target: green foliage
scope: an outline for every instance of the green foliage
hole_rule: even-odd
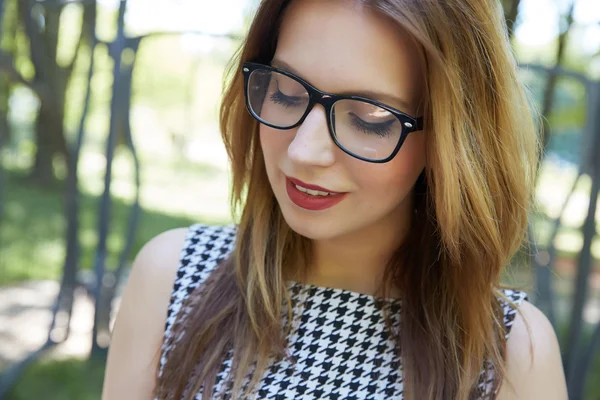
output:
[[[195,124],[210,123],[214,122],[216,118],[216,107],[219,103],[222,88],[224,60],[219,60],[216,53],[206,57],[196,54],[185,48],[182,36],[166,36],[144,39],[138,52],[133,79],[133,104],[138,105],[148,105],[152,107],[161,119],[173,121],[170,125],[176,125],[177,120],[184,120],[186,108],[189,108]]]
[[[8,400],[30,400],[34,399],[55,400],[64,400],[68,399],[79,400],[99,400],[101,396],[104,368],[104,363],[77,359],[59,360],[43,360],[29,368],[17,383],[13,390],[8,395]]]

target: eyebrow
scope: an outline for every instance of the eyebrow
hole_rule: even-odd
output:
[[[340,95],[349,95],[362,97],[382,102],[383,103],[394,107],[401,111],[406,112],[412,108],[409,102],[396,96],[386,93],[369,90],[361,90],[359,91],[348,91],[336,93]],[[278,59],[272,59],[271,65],[274,67],[283,69],[307,81],[297,70],[287,63]]]

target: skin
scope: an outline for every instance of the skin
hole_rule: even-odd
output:
[[[395,159],[386,164],[368,164],[347,156],[330,141],[323,108],[317,106],[298,129],[290,131],[277,131],[262,127],[260,133],[269,179],[285,218],[293,229],[314,240],[316,258],[307,281],[322,286],[339,287],[370,294],[378,284],[378,276],[389,253],[404,238],[412,213],[410,192],[425,163],[424,132],[412,133]],[[423,85],[419,73],[420,65],[407,56],[415,51],[413,44],[384,21],[342,2],[306,0],[292,4],[285,16],[275,57],[282,67],[293,67],[295,72],[322,90],[334,93],[349,93],[368,90],[399,98],[410,104],[404,108],[392,101],[383,101],[414,116]],[[187,229],[167,231],[153,239],[137,254],[114,327],[104,383],[103,400],[132,399],[151,400],[167,310]],[[555,333],[545,316],[534,306],[526,302],[519,309],[507,345],[507,382],[502,386],[498,399],[567,400],[565,380]],[[336,191],[348,192],[348,197],[328,211],[310,212],[296,207],[286,196],[283,174]]]

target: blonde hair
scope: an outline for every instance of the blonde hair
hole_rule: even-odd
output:
[[[392,21],[421,45],[426,72],[426,97],[423,111],[427,145],[427,170],[413,190],[419,217],[414,219],[410,236],[389,261],[380,295],[386,297],[394,285],[402,292],[402,329],[395,337],[402,360],[405,399],[471,398],[477,396],[476,388],[485,362],[493,367],[493,385],[497,389],[504,378],[505,329],[497,292],[501,271],[524,241],[539,148],[535,126],[524,89],[517,76],[517,65],[510,46],[499,2],[491,0],[358,0],[366,9]],[[245,109],[241,64],[246,61],[270,62],[276,49],[278,28],[289,0],[263,0],[241,48],[232,61],[222,102],[220,119],[223,138],[230,158],[233,176],[232,207],[241,213],[234,252],[188,300],[189,315],[178,322],[173,337],[181,337],[169,353],[163,372],[157,379],[156,393],[161,398],[192,398],[203,384],[203,399],[210,398],[218,369],[230,349],[234,355],[230,377],[235,395],[243,393],[242,382],[247,375],[253,378],[248,390],[261,378],[271,354],[284,356],[285,336],[291,327],[282,325],[282,313],[287,310],[289,322],[293,306],[286,288],[286,268],[301,270],[311,258],[309,241],[291,230],[284,221],[268,182],[258,137],[258,124]]]

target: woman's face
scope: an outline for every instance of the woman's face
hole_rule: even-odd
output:
[[[311,239],[331,239],[356,232],[385,226],[397,229],[408,224],[412,210],[411,190],[425,166],[425,150],[424,133],[420,131],[410,133],[396,156],[389,162],[380,164],[366,162],[352,157],[337,147],[330,137],[325,110],[317,104],[300,126],[290,130],[279,130],[260,124],[260,139],[269,180],[285,219],[293,230]],[[346,1],[314,0],[297,0],[290,5],[283,19],[276,51],[272,65],[296,74],[322,91],[339,94],[361,94],[417,117],[417,108],[423,92],[422,67],[416,45],[388,21]],[[311,201],[310,194],[300,192],[287,178],[343,194],[334,196],[340,201]]]

